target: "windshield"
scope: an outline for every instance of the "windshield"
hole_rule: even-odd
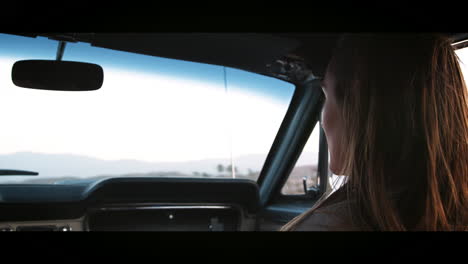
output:
[[[256,180],[286,112],[295,88],[293,84],[261,75],[226,67],[149,56],[94,47],[85,43],[68,43],[62,60],[89,62],[101,65],[104,71],[104,84],[98,91],[80,92],[48,91],[15,87],[11,79],[11,68],[15,61],[27,59],[55,59],[58,42],[42,37],[33,38],[0,34],[0,95],[3,126],[0,130],[0,169],[34,171],[40,175],[13,175],[0,177],[0,183],[17,183],[68,184],[110,177],[155,176],[159,177],[240,178]]]

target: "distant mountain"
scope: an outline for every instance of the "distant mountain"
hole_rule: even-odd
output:
[[[14,169],[29,170],[39,172],[39,176],[33,178],[64,178],[77,179],[91,177],[111,175],[112,176],[130,174],[134,175],[141,174],[147,174],[167,176],[195,175],[205,176],[219,174],[217,167],[220,164],[226,166],[230,164],[230,159],[211,159],[182,162],[148,162],[133,160],[104,160],[85,156],[70,154],[50,154],[26,152],[20,152],[12,154],[6,154],[0,155],[0,169]],[[266,158],[266,155],[248,155],[235,158],[234,162],[239,174],[258,173],[261,169]],[[32,177],[9,177],[1,178],[0,182],[9,181],[22,181],[28,178],[32,181]],[[225,175],[230,175],[226,171]]]

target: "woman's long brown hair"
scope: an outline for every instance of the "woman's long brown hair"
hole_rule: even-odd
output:
[[[336,197],[349,201],[349,211],[353,224],[367,230],[395,231],[412,230],[446,231],[453,230],[468,230],[468,93],[459,64],[450,39],[438,34],[348,34],[340,40],[329,65],[329,72],[333,73],[336,83],[335,92],[344,124],[343,138],[344,162],[341,173],[348,176],[347,182],[337,193]],[[282,230],[291,230],[315,210],[326,205],[327,200],[296,219]]]

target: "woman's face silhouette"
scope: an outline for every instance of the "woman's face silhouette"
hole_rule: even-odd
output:
[[[322,83],[322,89],[325,95],[325,101],[323,107],[321,121],[322,119],[322,124],[327,140],[330,156],[329,167],[333,174],[342,175],[343,160],[342,153],[342,144],[341,144],[343,129],[343,123],[341,115],[339,113],[339,106],[336,99],[335,92],[336,86],[334,73],[328,68],[325,77]]]

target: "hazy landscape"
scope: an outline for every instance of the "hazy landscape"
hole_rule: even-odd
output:
[[[148,162],[132,160],[103,160],[84,156],[68,154],[50,154],[26,152],[0,155],[0,169],[10,169],[27,170],[39,172],[39,176],[4,176],[0,178],[0,183],[58,184],[56,183],[71,184],[92,181],[112,177],[183,177],[214,178],[219,177],[232,178],[232,170],[229,159],[212,159],[182,162]],[[238,157],[234,161],[236,178],[243,179],[257,180],[266,155],[250,155]],[[287,184],[283,191],[287,193],[297,193],[302,191],[302,177],[307,175],[315,179],[316,166],[297,166],[293,171]]]

